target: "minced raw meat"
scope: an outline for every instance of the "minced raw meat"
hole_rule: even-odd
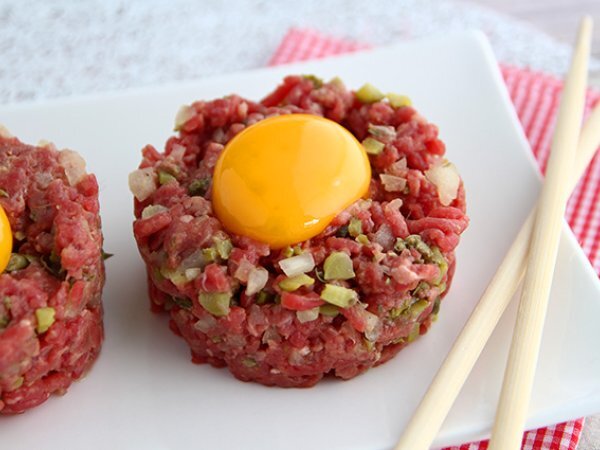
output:
[[[199,101],[182,109],[176,118],[179,134],[169,139],[162,154],[151,146],[144,147],[141,167],[130,176],[130,186],[135,196],[134,234],[147,269],[149,292],[153,311],[165,311],[171,316],[171,329],[190,345],[193,362],[227,367],[238,379],[280,386],[310,387],[329,374],[346,380],[388,360],[430,327],[450,286],[455,268],[455,249],[468,223],[463,185],[453,165],[444,160],[445,146],[438,138],[438,130],[410,106],[393,106],[384,100],[364,104],[337,79],[324,83],[314,77],[288,76],[278,88],[259,103],[233,95],[211,101]],[[361,141],[371,137],[383,150],[369,157],[373,172],[368,199],[359,200],[343,211],[317,237],[277,251],[260,242],[225,231],[211,207],[211,179],[217,159],[227,142],[244,128],[273,115],[307,113],[323,116],[343,125]],[[299,279],[284,275],[280,262],[296,255],[305,255],[305,272]],[[357,294],[340,307],[325,301],[324,289],[339,290],[347,294],[349,289]],[[326,262],[330,255],[345,275],[336,280],[325,280]]]

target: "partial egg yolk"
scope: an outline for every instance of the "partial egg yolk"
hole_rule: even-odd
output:
[[[364,148],[349,131],[337,123],[318,116],[302,114],[291,114],[269,118],[252,125],[236,136],[228,143],[217,162],[214,173],[212,197],[215,213],[228,231],[269,244],[273,248],[279,248],[309,239],[322,232],[337,214],[368,192],[371,175],[370,165]]]
[[[13,239],[10,224],[8,218],[4,210],[0,205],[0,273],[4,271],[7,266],[11,256]]]

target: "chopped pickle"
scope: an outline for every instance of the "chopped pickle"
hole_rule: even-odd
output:
[[[382,153],[385,147],[385,144],[373,138],[368,137],[362,141],[362,145],[367,153],[373,155],[378,155]]]
[[[411,315],[412,318],[418,318],[425,309],[429,306],[429,302],[426,300],[420,300],[410,306],[409,311]]]
[[[45,255],[40,258],[40,261],[46,270],[54,276],[64,280],[66,273],[62,266],[60,256],[53,251],[49,255]]]
[[[8,198],[9,196],[8,192],[5,190],[0,188],[0,197]]]
[[[8,316],[6,315],[1,315],[0,318],[0,329],[5,329],[8,324],[10,320]]]
[[[229,313],[230,309],[229,305],[231,297],[231,293],[223,292],[221,293],[200,293],[199,298],[200,304],[209,312],[214,315],[218,317],[225,316]]]
[[[290,246],[286,246],[282,251],[282,255],[286,257],[287,258],[291,257],[294,255],[294,251],[292,247]]]
[[[441,304],[441,298],[439,297],[435,300],[434,305],[432,311],[432,315],[437,315],[439,312]]]
[[[215,242],[216,250],[219,255],[222,259],[228,259],[233,247],[232,243],[230,239],[226,239],[216,238],[214,240]]]
[[[343,252],[332,252],[325,260],[323,265],[324,273],[324,280],[347,280],[355,277],[352,261],[349,255]]]
[[[323,80],[315,75],[310,74],[308,75],[303,75],[302,77],[305,79],[310,80],[313,84],[314,87],[318,89],[318,88],[322,87],[323,83]]]
[[[406,249],[406,245],[403,239],[401,238],[397,238],[394,246],[394,250],[399,253]]]
[[[211,181],[210,177],[204,177],[195,180],[191,182],[188,188],[188,192],[190,196],[204,196],[208,190]]]
[[[253,368],[257,366],[258,366],[258,364],[255,359],[248,357],[247,357],[242,360],[242,364],[248,368]]]
[[[163,277],[170,280],[175,286],[181,286],[185,284],[189,281],[185,275],[184,271],[175,269],[175,270],[162,267],[160,271]]]
[[[216,249],[213,247],[208,247],[210,248],[206,248],[202,249],[202,256],[203,260],[207,263],[214,262],[216,259],[218,254]]]
[[[112,253],[105,252],[103,248],[101,251],[101,256],[104,261],[109,259],[110,258],[114,256],[114,254]]]
[[[386,96],[388,99],[391,106],[395,108],[398,108],[406,106],[412,106],[412,102],[410,98],[407,96],[399,94],[393,93],[388,93]]]
[[[24,381],[24,377],[22,376],[18,376],[12,384],[10,388],[10,390],[15,390],[19,388],[23,385]]]
[[[11,272],[23,269],[29,265],[29,261],[26,256],[18,253],[12,253],[8,263],[5,270],[7,272]]]
[[[329,81],[329,85],[330,84],[342,89],[345,89],[345,85],[342,80],[338,77],[336,76]]]
[[[434,282],[435,285],[440,285],[444,276],[446,275],[448,268],[448,264],[446,260],[441,252],[438,247],[431,247],[432,253],[431,262],[432,262],[438,265],[440,272],[439,276]],[[444,284],[444,288],[442,292],[445,290],[445,282]]]
[[[323,316],[333,317],[337,316],[339,313],[339,309],[337,306],[330,304],[327,304],[320,306],[319,309],[320,314],[325,315]]]
[[[320,295],[321,299],[322,299],[328,303],[338,306],[342,308],[346,308],[353,305],[358,299],[358,295],[354,290],[347,288],[335,285],[330,284],[326,284],[323,290]]]
[[[364,245],[368,245],[370,242],[368,238],[365,234],[360,234],[356,237],[356,241]]]
[[[412,342],[417,338],[419,337],[420,333],[420,324],[418,323],[414,323],[410,333],[409,332],[408,339],[407,337],[408,342]]]
[[[176,177],[166,171],[160,170],[158,172],[158,181],[160,185],[163,185],[168,183],[172,181],[176,181]]]
[[[384,98],[384,94],[378,89],[370,83],[365,83],[356,93],[356,98],[362,103],[373,103],[381,100]]]
[[[301,274],[291,277],[287,277],[279,282],[279,286],[283,291],[291,292],[296,290],[303,286],[311,286],[315,283],[315,279],[305,274]]]
[[[37,308],[35,312],[37,323],[36,330],[39,335],[47,331],[54,322],[55,320],[55,312],[54,308],[50,307],[43,307],[41,308]]]
[[[356,218],[352,218],[348,226],[348,230],[349,234],[353,237],[356,237],[362,234],[362,222],[360,219]]]

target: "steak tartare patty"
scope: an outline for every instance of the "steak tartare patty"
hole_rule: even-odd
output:
[[[86,174],[84,160],[75,152],[68,150],[58,151],[50,144],[38,146],[27,145],[5,133],[0,133],[0,204],[7,214],[13,234],[13,251],[6,270],[0,276],[0,414],[20,413],[43,402],[52,394],[63,394],[72,381],[83,376],[98,356],[103,338],[101,291],[105,282],[98,198],[98,186],[94,175]]]
[[[338,78],[325,84],[314,77],[288,76],[276,90],[258,103],[233,95],[211,101],[199,101],[181,109],[176,118],[177,136],[169,138],[163,154],[151,146],[144,147],[141,167],[130,175],[130,187],[135,196],[134,234],[147,270],[152,310],[169,312],[171,329],[190,345],[193,362],[227,367],[238,379],[286,387],[310,387],[329,374],[346,380],[387,361],[418,336],[426,332],[437,315],[441,301],[450,286],[455,266],[455,249],[468,223],[463,186],[454,166],[443,158],[445,146],[438,138],[437,128],[418,114],[405,97],[392,95],[384,100],[370,84],[355,92],[347,90]],[[270,116],[299,113],[323,116],[343,125],[365,146],[373,170],[368,199],[360,199],[338,214],[325,230],[309,240],[277,250],[249,238],[227,232],[213,212],[211,201],[211,180],[218,157],[230,139],[245,128]]]

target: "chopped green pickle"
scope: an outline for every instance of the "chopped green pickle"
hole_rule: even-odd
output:
[[[347,280],[355,277],[352,261],[349,255],[343,252],[332,252],[325,260],[323,265],[324,273],[324,280]]]
[[[218,254],[216,249],[213,247],[208,247],[210,248],[206,248],[202,249],[202,257],[204,261],[208,263],[213,262],[216,260]]]
[[[8,264],[5,270],[7,272],[11,272],[23,269],[29,265],[29,261],[26,256],[18,253],[12,253],[9,260]]]
[[[176,181],[176,177],[171,174],[165,171],[159,170],[158,173],[158,180],[160,185],[163,185],[172,181]]]
[[[418,318],[425,309],[429,306],[429,302],[426,300],[420,300],[410,306],[409,310],[412,318]]]
[[[54,308],[50,307],[43,307],[41,308],[37,308],[35,312],[37,323],[36,330],[38,334],[46,332],[55,321],[55,312]]]
[[[256,302],[258,305],[262,305],[266,303],[270,302],[274,300],[274,295],[266,291],[262,290],[257,294],[256,298]]]
[[[286,257],[287,258],[292,257],[294,254],[294,249],[290,246],[286,246],[282,251],[282,255]]]
[[[419,337],[420,333],[420,325],[419,323],[415,323],[414,325],[413,323],[413,327],[407,338],[408,342],[412,342],[417,338]]]
[[[356,93],[356,98],[362,103],[373,103],[381,100],[384,98],[384,94],[378,89],[370,83],[365,83]]]
[[[371,137],[368,137],[362,141],[362,144],[368,154],[374,155],[378,155],[382,153],[385,147],[385,144]]]
[[[0,188],[0,197],[5,197],[5,198],[9,197],[9,195],[7,191],[3,189]]]
[[[279,286],[283,291],[291,292],[296,290],[303,286],[310,286],[314,285],[315,279],[305,274],[301,274],[292,277],[288,277],[279,282]]]
[[[399,253],[406,249],[406,245],[403,239],[401,238],[397,238],[394,246],[394,250]]]
[[[248,357],[247,357],[242,360],[242,364],[247,367],[250,368],[252,368],[258,366],[258,364],[255,359]]]
[[[362,222],[360,219],[356,218],[352,218],[348,226],[348,230],[349,234],[353,237],[356,237],[362,234]]]
[[[326,284],[320,296],[322,300],[342,308],[346,308],[353,305],[358,299],[358,295],[354,290],[347,288],[335,285],[330,284]]]
[[[406,106],[412,106],[412,102],[410,98],[407,96],[399,94],[393,93],[388,93],[386,96],[388,99],[391,106],[395,108],[398,108]]]
[[[405,240],[405,242],[408,247],[415,248],[425,259],[430,260],[433,256],[433,252],[431,248],[423,241],[420,235],[409,235]]]
[[[315,75],[310,74],[308,75],[303,75],[302,77],[305,79],[309,80],[313,83],[314,87],[318,89],[318,88],[322,87],[323,83],[323,80]]]
[[[360,234],[354,239],[361,244],[366,245],[368,245],[370,242],[368,238],[365,234]]]
[[[224,293],[200,293],[199,298],[200,304],[209,312],[214,315],[218,317],[226,316],[230,310],[230,305],[231,294],[223,292]]]
[[[228,259],[233,247],[232,243],[230,239],[226,239],[216,238],[214,240],[215,242],[216,250],[219,255],[222,259]]]
[[[339,309],[337,306],[330,304],[326,304],[319,307],[319,311],[322,315],[330,317],[336,317],[339,313]]]

